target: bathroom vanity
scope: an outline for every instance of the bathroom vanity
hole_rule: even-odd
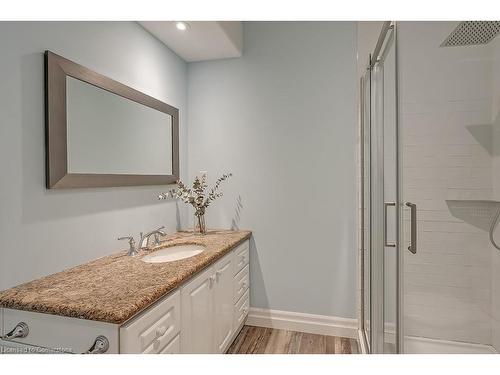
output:
[[[26,352],[44,351],[72,353],[224,353],[243,326],[249,309],[249,239],[251,231],[210,231],[206,236],[196,236],[188,232],[180,232],[166,237],[159,247],[134,257],[129,256],[124,252],[106,257],[0,292],[0,346],[21,347]],[[168,253],[168,248],[190,244],[204,247],[199,254],[181,260],[153,263],[143,260],[156,252]]]

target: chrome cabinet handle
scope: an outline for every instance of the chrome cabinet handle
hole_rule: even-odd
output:
[[[417,208],[416,204],[410,202],[406,202],[405,205],[411,209],[411,238],[410,245],[408,249],[411,253],[416,254],[417,252]]]
[[[387,247],[396,247],[396,244],[394,243],[389,243],[387,237],[387,228],[388,224],[387,215],[387,208],[390,206],[396,206],[396,203],[394,202],[384,202],[384,245]]]
[[[215,281],[215,275],[213,275],[209,277],[209,287],[212,287]]]
[[[27,337],[29,333],[29,329],[28,325],[24,322],[20,322],[8,333],[2,336],[0,336],[0,339],[5,340],[12,340],[18,338],[23,338]]]
[[[158,338],[164,335],[167,331],[167,327],[163,326],[162,326],[156,329],[156,337]]]
[[[96,337],[95,341],[91,348],[87,351],[81,354],[102,354],[106,352],[109,348],[109,341],[105,336],[99,335],[100,336]]]

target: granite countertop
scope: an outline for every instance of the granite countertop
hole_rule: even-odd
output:
[[[142,252],[136,257],[127,256],[125,251],[98,259],[0,292],[0,307],[113,323],[120,325],[177,287],[193,275],[213,263],[237,245],[252,236],[250,231],[237,231],[222,230],[218,231],[210,231],[204,236],[195,235],[191,232],[177,232],[162,239],[166,241],[154,250],[177,244],[200,244],[206,246],[206,250],[196,256],[176,261],[164,263],[144,263],[140,258],[151,252]]]

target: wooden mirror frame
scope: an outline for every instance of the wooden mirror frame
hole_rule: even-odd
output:
[[[47,189],[60,188],[113,187],[120,186],[163,185],[175,183],[179,178],[179,110],[176,108],[109,78],[99,74],[49,51],[45,51],[45,126],[46,170],[46,185]],[[66,76],[80,80],[115,94],[172,116],[172,175],[104,174],[94,174],[68,173],[66,91]]]

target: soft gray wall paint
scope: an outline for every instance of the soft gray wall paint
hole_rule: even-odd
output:
[[[141,187],[65,190],[46,190],[44,186],[44,115],[43,52],[47,49],[179,108],[180,112],[180,151],[181,175],[186,169],[186,80],[187,68],[184,62],[138,25],[130,22],[42,22],[36,23],[0,22],[0,174],[1,178],[0,193],[0,290],[125,248],[128,244],[116,242],[116,236],[134,234],[164,223],[169,231],[174,231],[184,208],[179,205],[179,213],[174,202],[160,203],[154,197],[165,187]],[[147,140],[138,141],[137,146],[148,146]]]
[[[356,164],[356,25],[349,22],[251,22],[244,24],[244,54],[241,58],[189,64],[188,82],[189,138],[189,172],[207,170],[212,181],[224,171],[232,171],[235,176],[222,187],[226,194],[220,201],[215,202],[208,212],[208,226],[227,228],[233,226],[251,229],[254,233],[251,248],[251,305],[255,307],[355,318],[356,264],[355,220],[356,200],[355,168]]]

